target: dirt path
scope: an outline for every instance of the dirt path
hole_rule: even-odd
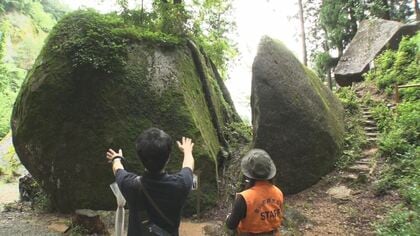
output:
[[[287,197],[286,200],[287,205],[298,211],[307,218],[307,222],[301,226],[299,230],[302,235],[374,235],[374,227],[373,223],[382,218],[390,209],[401,201],[399,195],[392,192],[384,196],[375,196],[374,183],[383,166],[379,163],[375,164],[375,168],[367,179],[356,179],[350,180],[346,177],[348,173],[345,171],[335,171],[326,176],[314,186],[298,194]],[[340,186],[349,191],[347,197],[335,197],[327,193],[329,189]],[[374,155],[372,149],[368,149],[363,152],[367,155]],[[349,169],[354,168],[351,165]]]
[[[18,184],[17,182],[9,183],[4,183],[0,182],[0,205],[1,205],[14,202],[15,201],[19,200],[19,195]]]

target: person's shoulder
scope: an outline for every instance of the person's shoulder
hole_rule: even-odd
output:
[[[189,179],[193,177],[193,171],[188,167],[184,167],[179,171],[175,173],[168,175],[168,177],[172,180],[176,180]]]
[[[283,193],[280,188],[273,184],[274,187],[277,192],[277,194],[279,194],[283,199]]]
[[[168,176],[168,180],[172,182],[173,182],[173,184],[179,187],[189,189],[191,188],[193,180],[193,173],[190,167],[183,167],[179,172],[169,175]]]
[[[192,177],[193,173],[193,172],[191,168],[189,167],[183,167],[180,171],[179,173],[185,175],[191,175]]]

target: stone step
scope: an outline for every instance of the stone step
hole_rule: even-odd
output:
[[[341,176],[343,182],[350,183],[354,182],[361,183],[366,183],[368,179],[368,177],[367,173],[356,173],[358,174],[353,173],[349,173]]]
[[[362,159],[355,161],[355,164],[360,165],[370,165],[371,162],[373,162],[369,159],[365,158],[363,159]]]
[[[353,173],[367,173],[371,170],[370,169],[369,165],[365,164],[356,164],[347,168],[348,170],[349,171]]]
[[[366,141],[371,142],[377,142],[378,138],[376,137],[370,137],[366,139],[368,140]]]
[[[364,116],[366,115],[362,116],[364,119],[365,120],[371,121],[375,121],[373,117],[371,116]]]
[[[378,133],[366,133],[366,136],[371,137],[376,137],[380,134]]]
[[[364,130],[367,131],[378,131],[378,128],[375,126],[370,126],[368,127],[364,127]]]
[[[372,125],[376,126],[376,122],[372,120],[365,120],[363,121],[365,125],[369,125],[372,126]]]
[[[358,178],[359,177],[355,174],[351,173],[351,174],[344,175],[343,174],[342,179],[347,182],[352,182],[357,180]]]
[[[379,149],[376,147],[375,148],[371,148],[363,151],[362,154],[363,156],[368,157],[373,156],[377,153]]]

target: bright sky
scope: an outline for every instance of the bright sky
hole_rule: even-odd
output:
[[[236,61],[229,66],[229,78],[226,83],[234,101],[239,114],[245,119],[251,121],[250,94],[252,73],[251,69],[253,60],[256,54],[257,47],[260,39],[264,34],[280,40],[284,42],[286,46],[300,58],[302,53],[301,52],[300,43],[297,34],[299,28],[299,24],[297,20],[288,20],[292,15],[296,15],[298,11],[297,0],[234,0],[233,4],[234,8],[233,14],[236,20],[237,28],[237,35],[235,39],[239,49],[240,54]],[[101,12],[106,12],[113,11],[119,8],[115,5],[116,0],[61,0],[74,9],[81,7],[87,7],[96,9]],[[150,0],[145,0],[146,5],[150,5]]]

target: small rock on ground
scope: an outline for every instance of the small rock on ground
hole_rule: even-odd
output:
[[[332,197],[339,200],[349,200],[351,193],[351,189],[350,189],[345,186],[340,186],[336,187],[333,187],[327,190],[327,194],[328,194]]]

